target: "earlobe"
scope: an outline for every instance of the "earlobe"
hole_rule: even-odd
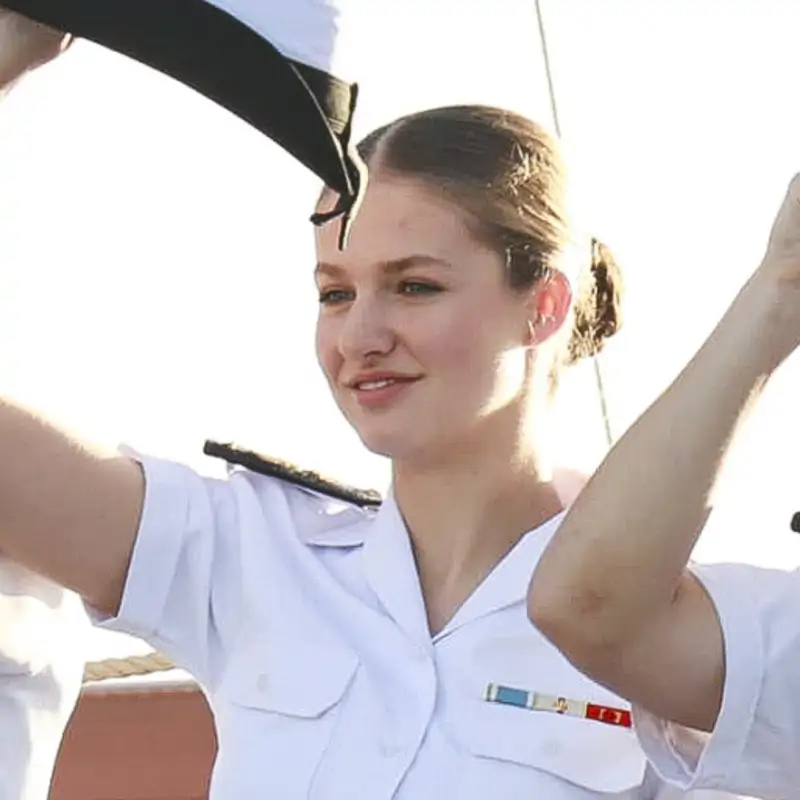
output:
[[[549,331],[555,321],[555,317],[551,314],[543,314],[539,313],[534,320],[528,320],[528,327],[527,346],[533,346],[538,344],[543,340],[547,338]]]

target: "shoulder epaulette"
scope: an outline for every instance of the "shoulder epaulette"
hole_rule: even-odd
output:
[[[340,500],[351,503],[363,508],[380,506],[383,501],[379,492],[372,490],[364,490],[348,486],[330,478],[324,477],[312,471],[301,468],[279,459],[270,458],[255,452],[243,449],[230,443],[224,444],[209,440],[205,442],[203,450],[205,455],[225,460],[229,464],[243,467],[253,472],[268,476]]]

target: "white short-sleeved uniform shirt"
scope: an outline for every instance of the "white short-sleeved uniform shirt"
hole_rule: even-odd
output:
[[[197,677],[208,696],[216,721],[219,749],[212,785],[212,800],[301,800],[440,800],[445,797],[467,800],[587,800],[594,798],[672,800],[685,794],[660,782],[649,767],[633,730],[590,720],[485,701],[488,683],[624,709],[622,700],[582,676],[528,623],[525,594],[534,567],[558,519],[525,536],[473,594],[443,631],[431,639],[407,530],[391,497],[371,512],[243,469],[225,480],[203,479],[187,467],[143,458],[147,487],[145,504],[119,617],[106,625],[143,637]],[[698,792],[693,798],[724,796]]]
[[[724,634],[726,670],[722,709],[713,733],[705,736],[657,719],[638,707],[633,713],[640,741],[660,774],[678,788],[700,787],[741,792],[771,800],[795,800],[800,797],[800,573],[761,569],[744,565],[711,565],[693,568],[715,604]]]
[[[0,559],[0,800],[46,800],[61,740],[79,695],[84,665],[82,651],[75,647],[76,636],[89,625],[82,606],[76,596],[14,564]]]

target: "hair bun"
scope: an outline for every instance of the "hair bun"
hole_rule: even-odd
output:
[[[604,347],[606,340],[618,332],[622,325],[621,305],[623,300],[624,284],[621,271],[609,247],[592,236],[591,243],[591,263],[589,280],[583,281],[582,290],[576,299],[575,324],[573,334],[569,342],[567,363],[574,363],[583,358],[597,355]]]
[[[596,336],[601,340],[605,340],[618,332],[622,325],[623,278],[619,267],[609,247],[593,237],[591,241],[592,249],[592,257],[591,270],[595,287],[595,301],[597,313],[595,323]]]

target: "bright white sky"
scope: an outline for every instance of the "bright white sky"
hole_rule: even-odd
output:
[[[329,400],[313,357],[312,237],[307,219],[317,188],[315,179],[252,129],[183,87],[109,52],[83,43],[11,94],[0,112],[0,388],[25,399],[82,432],[214,470],[200,454],[205,437],[236,441],[366,486],[384,488],[386,464],[364,452]],[[796,35],[800,27],[800,5],[782,0],[672,0],[548,0],[544,8],[562,126],[594,231],[614,247],[627,273],[627,327],[601,361],[617,435],[684,365],[759,258],[771,220],[792,172],[800,170],[800,110],[797,105]],[[550,125],[551,120],[533,0],[346,0],[344,45],[349,69],[362,83],[359,133],[408,110],[454,102],[482,102],[512,107]],[[743,560],[776,567],[800,565],[800,541],[787,525],[800,500],[800,421],[797,417],[800,363],[795,362],[776,380],[731,471],[720,509],[698,550],[700,560]],[[562,401],[566,451],[573,462],[590,466],[602,454],[603,434],[590,364],[567,381]],[[90,659],[142,649],[121,637],[92,633],[86,648]]]

